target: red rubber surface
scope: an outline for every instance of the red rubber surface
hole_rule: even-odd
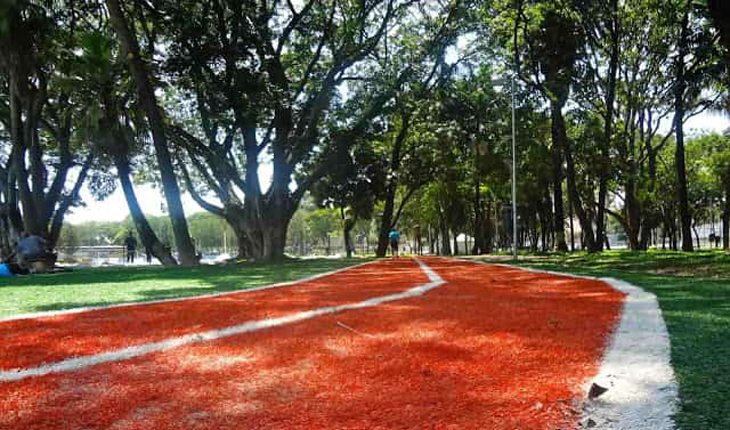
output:
[[[314,308],[342,304],[405,290],[426,282],[427,278],[412,259],[399,259],[376,262],[292,286],[267,290],[235,293],[217,297],[104,309],[87,312],[32,319],[0,322],[0,370],[35,366],[76,356],[88,355],[237,324],[251,320],[259,320]]]
[[[321,318],[140,357],[133,360],[96,366],[72,373],[50,375],[0,385],[0,428],[25,429],[408,429],[563,429],[576,427],[581,384],[596,373],[601,352],[618,317],[623,296],[601,282],[535,274],[507,268],[440,259],[425,260],[448,283],[424,296]],[[399,276],[385,276],[390,266],[382,264],[381,287],[366,290],[370,293],[398,281]],[[332,290],[353,291],[353,286],[333,282]],[[267,293],[287,301],[287,296],[271,290]]]

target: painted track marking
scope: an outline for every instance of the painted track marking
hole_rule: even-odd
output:
[[[12,369],[0,372],[0,382],[17,381],[32,377],[41,376],[53,373],[69,372],[104,363],[122,361],[195,343],[208,342],[227,337],[290,324],[326,315],[347,311],[377,306],[384,303],[420,296],[444,284],[446,282],[421,260],[415,259],[422,271],[427,275],[429,282],[402,292],[372,298],[358,302],[335,306],[322,307],[287,315],[281,317],[250,321],[224,328],[206,331],[116,350],[92,355],[63,360],[45,365],[29,368]]]

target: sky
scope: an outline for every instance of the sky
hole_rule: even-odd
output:
[[[88,190],[84,188],[81,194],[86,206],[72,209],[66,217],[66,221],[72,224],[77,224],[89,221],[122,221],[130,214],[123,193],[119,188],[106,199],[100,202],[95,201]],[[686,134],[693,135],[715,132],[720,133],[730,128],[730,120],[727,116],[716,113],[704,113],[688,120],[685,126]],[[148,184],[137,185],[135,189],[140,205],[146,214],[159,216],[163,215],[164,199],[161,190]],[[184,209],[187,215],[203,211],[186,192],[182,197]],[[263,164],[259,174],[262,184],[270,184],[271,174],[271,165]],[[669,128],[669,124],[663,126],[665,132]]]
[[[119,186],[108,198],[102,201],[95,201],[88,188],[84,187],[81,193],[81,198],[86,203],[84,207],[72,208],[66,216],[65,221],[71,224],[78,224],[90,221],[122,221],[129,215],[129,211],[124,194]],[[135,185],[135,193],[142,209],[145,214],[157,216],[166,214],[163,210],[166,205],[162,190],[150,184]],[[187,216],[204,210],[196,204],[188,193],[183,193],[182,200],[184,210]],[[270,163],[262,163],[259,172],[259,178],[264,189],[270,184],[272,175],[272,167]],[[218,202],[212,197],[207,199],[213,204]]]

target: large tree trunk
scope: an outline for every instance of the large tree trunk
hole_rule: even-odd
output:
[[[39,129],[41,122],[41,112],[47,101],[45,87],[25,87],[25,98],[16,93],[18,85],[26,85],[34,79],[30,77],[20,79],[12,73],[9,101],[11,148],[8,161],[9,164],[4,182],[7,203],[12,210],[8,213],[14,218],[12,222],[19,222],[24,232],[44,237],[49,248],[53,248],[57,242],[65,215],[77,199],[94,157],[88,156],[77,176],[69,194],[63,194],[69,172],[74,165],[70,148],[71,128],[70,116],[59,129],[54,129],[54,148],[58,153],[58,161],[55,165],[54,177],[50,177],[44,157],[45,144],[40,139]]]
[[[71,207],[79,198],[82,186],[85,182],[92,164],[96,158],[93,153],[88,155],[77,177],[74,185],[70,194],[60,198],[55,211],[51,217],[48,236],[48,244],[51,249],[55,248],[60,236],[61,231],[64,223],[65,216]],[[65,174],[63,181],[65,183]]]
[[[577,216],[581,226],[583,242],[585,243],[584,249],[586,249],[590,252],[597,252],[600,248],[596,246],[592,223],[583,206],[581,197],[577,187],[575,165],[572,152],[572,148],[568,139],[561,110],[558,108],[553,110],[553,139],[559,138],[564,143],[561,145],[565,150],[565,154],[567,169],[567,177],[568,191],[571,198],[572,208]]]
[[[385,257],[388,249],[388,235],[390,231],[394,226],[393,215],[395,203],[395,185],[387,187],[389,188],[386,190],[384,210],[380,222],[378,238],[378,242],[376,250],[376,257],[381,258]]]
[[[484,252],[488,254],[492,253],[494,249],[494,242],[495,230],[494,226],[492,213],[493,213],[492,201],[488,200],[486,204],[484,222]]]
[[[483,210],[481,200],[480,183],[478,171],[475,175],[474,196],[474,241],[471,254],[476,255],[480,255],[485,251],[484,240]]]
[[[10,134],[13,147],[12,151],[11,170],[15,180],[22,214],[23,228],[26,233],[42,236],[46,236],[47,223],[41,219],[42,210],[37,205],[38,201],[37,197],[39,185],[37,175],[39,175],[37,162],[33,162],[36,168],[31,171],[26,167],[26,159],[35,160],[35,156],[29,155],[29,148],[33,148],[36,153],[39,145],[32,141],[38,138],[37,130],[39,119],[37,113],[38,95],[33,96],[27,95],[23,101],[14,89],[23,84],[19,81],[23,80],[11,73],[9,86],[10,92],[9,102],[10,114]],[[29,179],[34,184],[32,189],[28,183]],[[29,102],[28,98],[35,99]]]
[[[640,235],[639,250],[648,250],[651,245],[652,247],[653,237],[652,233],[654,226],[654,222],[651,214],[644,214],[641,221],[641,230]]]
[[[613,134],[613,121],[618,69],[620,57],[620,44],[618,8],[618,0],[611,0],[610,44],[611,48],[609,62],[607,89],[605,98],[606,112],[604,119],[604,135],[601,144],[601,159],[599,167],[599,181],[598,204],[596,214],[596,252],[603,249],[605,238],[605,224],[606,214],[605,209],[607,197],[610,166],[610,150]]]
[[[474,144],[474,241],[471,253],[474,255],[479,255],[485,252],[484,235],[484,218],[481,195],[480,159],[481,155],[479,149],[479,145],[476,141]]]
[[[266,204],[260,201],[261,212],[253,210],[253,205],[246,205],[244,209],[226,205],[224,217],[234,230],[239,241],[239,254],[243,252],[249,258],[260,261],[282,261],[285,257],[285,251],[287,231],[293,212],[290,208],[278,205]]]
[[[107,134],[102,147],[111,157],[117,170],[117,175],[129,209],[132,220],[139,235],[143,246],[147,250],[165,266],[176,266],[178,263],[172,255],[170,247],[163,244],[159,239],[147,220],[139,204],[131,177],[132,175],[129,159],[131,147],[130,142],[124,131],[120,127],[120,114],[112,93],[112,88],[108,87],[102,89],[101,100],[104,111],[104,121],[101,126]]]
[[[639,201],[636,192],[636,183],[634,179],[629,176],[625,188],[625,228],[630,250],[636,251],[640,249],[640,238],[639,240],[641,217],[641,210]]]
[[[118,0],[107,0],[106,3],[112,25],[118,36],[129,63],[130,69],[135,81],[140,101],[148,119],[151,130],[164,193],[171,221],[176,244],[182,265],[195,265],[199,263],[193,242],[190,236],[180,196],[180,192],[170,154],[161,110],[158,105],[149,73],[141,57],[139,45],[135,34],[131,31],[126,18]]]
[[[250,241],[249,241],[244,228],[233,228],[234,233],[236,237],[237,243],[237,259],[243,259],[247,258],[252,255],[253,255]],[[302,246],[303,248],[303,241]]]
[[[121,155],[117,155],[115,162],[119,180],[126,199],[131,216],[142,243],[145,248],[150,250],[151,254],[161,262],[165,266],[177,266],[177,261],[172,257],[170,248],[165,246],[158,238],[154,231],[149,224],[138,202],[131,178],[131,173],[128,161]]]
[[[255,256],[252,244],[247,233],[246,220],[244,211],[238,206],[230,204],[224,206],[223,211],[220,213],[214,212],[223,218],[233,231],[237,241],[237,259],[247,259]]]
[[[440,202],[439,202],[437,207],[439,220],[439,234],[441,241],[441,250],[440,255],[449,256],[451,255],[451,247],[449,230],[447,226],[446,215],[442,209]]]
[[[286,235],[288,227],[289,219],[288,219],[277,222],[267,223],[263,232],[263,253],[262,258],[267,261],[280,261],[285,257]]]
[[[688,201],[688,197],[683,127],[684,123],[685,109],[684,101],[687,83],[685,58],[688,50],[689,36],[688,22],[689,18],[689,2],[684,10],[681,25],[680,38],[678,44],[678,53],[675,66],[674,103],[675,113],[674,122],[676,141],[675,159],[676,169],[677,191],[682,239],[682,251],[693,251],[691,224],[692,220]]]
[[[400,129],[393,143],[393,147],[391,151],[390,170],[391,174],[385,193],[385,204],[383,214],[381,218],[377,245],[376,256],[379,258],[385,257],[388,247],[389,240],[388,235],[391,229],[394,227],[398,220],[394,219],[395,203],[395,199],[398,185],[397,178],[401,163],[402,148],[407,137],[410,124],[410,117],[404,113],[401,117]]]
[[[17,208],[10,203],[0,203],[0,261],[4,261],[13,251],[15,242],[20,235],[23,229],[21,216]]]
[[[563,146],[562,148],[563,140],[557,131],[556,126],[553,122],[552,129],[552,150],[553,174],[554,218],[554,229],[556,250],[567,253],[568,249],[565,237],[563,195],[562,191],[563,173]],[[553,119],[556,117],[555,110],[560,110],[560,105],[551,101],[551,115]],[[562,119],[562,113],[558,114]]]

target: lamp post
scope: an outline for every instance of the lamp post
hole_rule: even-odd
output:
[[[517,216],[516,193],[516,123],[515,100],[515,75],[512,73],[511,80],[511,102],[512,124],[512,193],[513,237],[512,249],[513,260],[517,261]]]

